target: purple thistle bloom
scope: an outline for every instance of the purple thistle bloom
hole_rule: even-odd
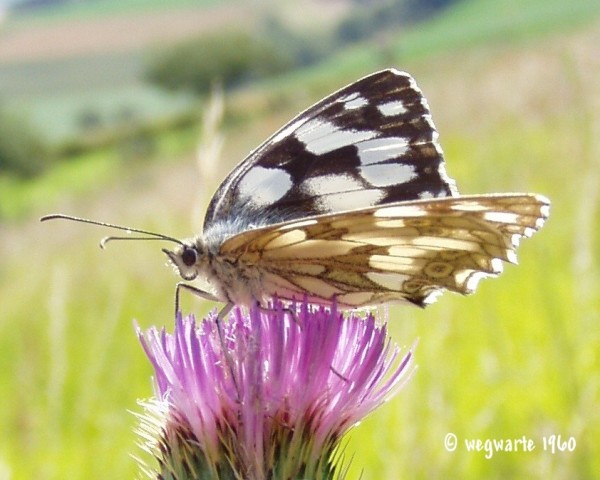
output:
[[[345,318],[335,307],[329,310],[301,303],[299,312],[293,317],[278,304],[270,311],[252,307],[247,315],[235,307],[228,322],[221,325],[223,341],[219,334],[214,312],[198,324],[193,315],[177,317],[173,335],[151,328],[145,334],[138,330],[141,343],[155,369],[156,398],[145,403],[146,413],[141,416],[140,433],[147,442],[144,447],[159,461],[158,472],[146,467],[146,472],[154,478],[179,480],[197,478],[240,479],[291,479],[296,478],[331,479],[341,474],[335,464],[340,438],[355,424],[400,389],[410,375],[411,351],[400,360],[398,348],[390,346],[385,325],[377,326],[374,316],[360,317],[352,313]]]

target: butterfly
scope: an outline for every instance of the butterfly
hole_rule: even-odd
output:
[[[206,290],[181,281],[176,288],[176,309],[180,287],[202,297],[232,305],[266,304],[272,297],[290,301],[305,298],[313,304],[358,308],[399,301],[426,307],[444,290],[465,294],[473,292],[481,278],[500,274],[503,262],[516,263],[516,249],[521,238],[528,237],[541,228],[549,214],[549,200],[538,194],[513,193],[460,196],[453,180],[447,175],[442,151],[426,99],[410,75],[392,68],[371,74],[331,94],[295,117],[239,163],[220,185],[208,206],[201,235],[183,241],[161,234],[58,214],[41,219],[64,218],[112,227],[175,243],[175,249],[162,249],[183,280],[206,279]],[[133,237],[106,237],[105,241]]]

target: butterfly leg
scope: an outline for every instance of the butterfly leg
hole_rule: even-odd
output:
[[[175,296],[175,312],[176,316],[180,309],[180,290],[184,289],[190,292],[194,295],[208,300],[215,301],[220,301],[215,296],[205,291],[187,283],[181,282],[176,283]],[[227,307],[226,305],[218,316],[223,317],[228,313],[231,308],[231,305],[227,311],[226,310],[223,316],[220,315]]]
[[[284,305],[278,300],[277,302],[270,305],[264,306],[257,299],[256,303],[256,307],[262,312],[268,314],[273,312],[277,312],[280,308],[282,312],[289,314],[293,321],[300,326],[302,326],[297,314],[297,310],[291,307],[291,304]]]
[[[218,317],[218,321],[223,321],[226,317],[231,311],[233,307],[233,303],[227,303],[219,312]]]
[[[231,357],[229,349],[227,346],[225,337],[223,329],[223,321],[231,311],[233,307],[233,303],[227,303],[219,312],[215,321],[218,334],[222,350],[226,360],[232,380],[235,386],[236,391],[238,395],[238,401],[240,396],[236,378],[233,367],[233,360]]]
[[[220,311],[215,321],[220,344],[225,358],[230,375],[235,387],[239,401],[241,399],[236,377],[234,373],[233,362],[231,355],[226,343],[222,323],[223,321],[231,311],[233,307],[233,303],[227,303]],[[220,301],[213,295],[188,283],[180,282],[176,284],[175,301],[175,309],[176,315],[180,310],[179,294],[181,289],[185,289],[194,295],[212,301]]]
[[[233,303],[227,303],[219,312],[215,321],[220,343],[229,371],[237,396],[238,403],[241,402],[241,396],[233,366],[234,364],[231,354],[227,346],[223,328],[223,321],[231,311],[234,305]]]

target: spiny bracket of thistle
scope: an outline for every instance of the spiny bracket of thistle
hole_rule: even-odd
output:
[[[252,308],[247,312],[235,307],[228,322],[221,324],[228,354],[224,354],[214,312],[198,323],[193,316],[178,316],[173,334],[153,328],[137,334],[155,370],[155,398],[141,403],[146,412],[139,414],[141,446],[155,458],[155,467],[143,463],[142,468],[149,478],[175,480],[214,478],[223,480],[302,479],[330,480],[343,478],[346,471],[340,460],[340,442],[347,431],[401,388],[412,374],[412,350],[400,357],[400,349],[390,343],[385,325],[379,325],[370,313],[364,318],[352,313],[345,316],[335,308],[314,307],[303,302],[293,316],[278,303],[268,309]]]

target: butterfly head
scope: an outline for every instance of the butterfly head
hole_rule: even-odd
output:
[[[173,250],[164,249],[162,250],[167,256],[172,264],[177,270],[180,276],[187,281],[193,280],[198,277],[207,266],[208,262],[205,250],[201,242],[183,242]]]

